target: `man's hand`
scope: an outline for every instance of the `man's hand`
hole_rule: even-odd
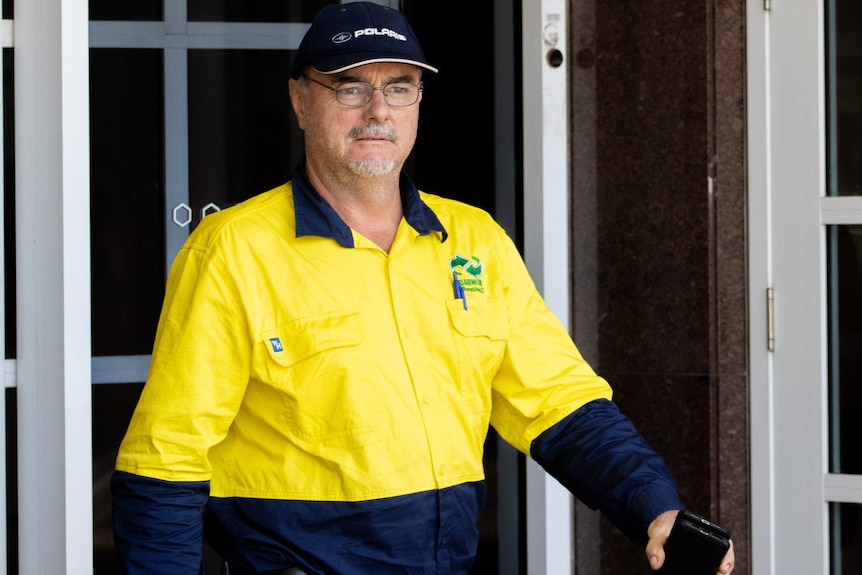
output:
[[[646,547],[646,554],[651,567],[654,571],[660,569],[664,563],[665,557],[664,547],[675,521],[678,511],[668,511],[656,518],[650,525],[648,529],[648,534],[649,540]],[[735,562],[735,557],[732,540],[730,546],[720,565],[717,575],[729,575],[733,570]]]

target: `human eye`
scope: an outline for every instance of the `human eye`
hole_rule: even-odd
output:
[[[368,90],[366,84],[360,83],[347,83],[342,85],[336,90],[343,96],[350,98],[362,97]]]
[[[408,83],[393,83],[386,86],[386,92],[391,95],[398,96],[408,95],[413,93],[416,89],[415,85]]]

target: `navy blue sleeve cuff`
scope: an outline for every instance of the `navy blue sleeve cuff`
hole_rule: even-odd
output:
[[[208,500],[209,482],[171,482],[154,479],[115,470],[111,478],[112,512],[115,545],[122,573],[131,575],[144,574],[162,574],[167,575],[203,573],[202,551],[203,547],[203,510]]]
[[[673,478],[663,459],[650,447],[628,418],[622,414],[612,401],[598,400],[587,404],[536,438],[531,445],[531,456],[551,475],[563,484],[576,497],[591,508],[599,510],[619,528],[629,539],[642,546],[648,541],[647,528],[656,517],[665,511],[683,509]]]

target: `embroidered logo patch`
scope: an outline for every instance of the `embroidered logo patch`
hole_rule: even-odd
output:
[[[470,258],[455,254],[449,262],[450,271],[457,274],[463,288],[464,292],[484,293],[484,287],[481,277],[483,273],[483,266],[481,260],[474,256]]]
[[[269,341],[274,352],[278,353],[283,351],[283,346],[279,338],[275,337],[276,338],[270,338],[270,340]]]

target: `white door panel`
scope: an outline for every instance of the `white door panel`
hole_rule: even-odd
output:
[[[857,503],[862,501],[862,481],[854,476],[829,474],[830,432],[830,344],[829,310],[838,304],[831,295],[827,241],[829,225],[862,224],[862,204],[859,197],[829,197],[828,156],[835,146],[827,146],[830,91],[827,81],[828,62],[835,60],[827,48],[832,32],[828,23],[834,3],[813,0],[765,3],[760,0],[748,2],[749,275],[751,343],[752,573],[763,574],[794,573],[848,575],[850,566],[841,564],[839,554],[832,553],[830,502]]]

